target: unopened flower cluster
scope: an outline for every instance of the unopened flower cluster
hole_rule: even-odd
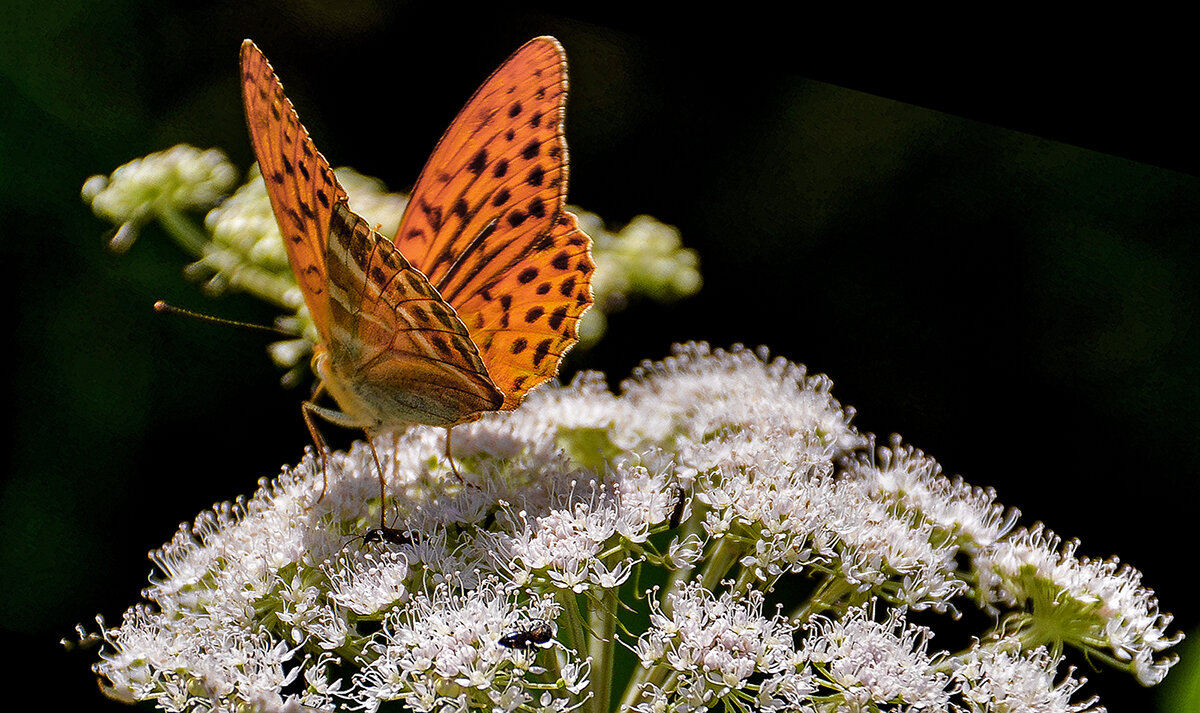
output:
[[[1100,661],[1152,685],[1172,666],[1170,622],[1132,568],[1083,558],[1044,528],[1017,529],[1018,514],[997,502],[995,493],[944,475],[933,459],[895,438],[882,448],[852,426],[852,412],[832,397],[830,380],[767,353],[690,344],[662,362],[645,364],[613,394],[598,373],[534,391],[520,408],[453,429],[456,476],[445,457],[445,430],[419,427],[374,441],[387,491],[382,503],[376,459],[365,443],[322,462],[310,456],[261,487],[252,497],[205,512],[152,556],[160,572],[120,624],[82,637],[103,643],[96,670],[109,694],[124,700],[150,700],[167,711],[379,710],[583,713],[738,711],[992,711],[1089,712],[1102,710],[1066,659]],[[970,606],[991,614],[964,649],[941,641],[935,629]]]
[[[244,291],[287,311],[278,326],[297,337],[273,344],[270,353],[279,366],[289,369],[287,380],[301,378],[317,335],[292,272],[264,185],[257,170],[252,170],[234,191],[238,172],[219,149],[201,150],[184,144],[128,162],[108,176],[93,176],[84,183],[82,197],[99,217],[117,226],[110,245],[116,250],[127,251],[145,225],[155,221],[195,260],[185,270],[191,279],[202,281],[209,295],[230,291]],[[606,327],[605,314],[623,309],[630,301],[642,296],[658,300],[676,300],[696,293],[702,284],[696,252],[683,247],[678,229],[641,215],[614,233],[594,214],[572,207],[585,231],[593,238],[595,308],[588,311],[579,327],[582,348],[601,339]],[[389,192],[382,182],[344,167],[334,171],[348,195],[351,208],[386,235],[395,235],[409,197]],[[191,211],[207,211],[202,227],[188,218]]]

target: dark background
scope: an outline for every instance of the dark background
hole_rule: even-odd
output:
[[[53,678],[14,681],[32,700],[108,710],[87,669],[95,653],[64,653],[55,642],[100,611],[114,624],[137,597],[150,565],[145,555],[206,506],[254,491],[256,481],[298,460],[309,439],[299,413],[304,390],[283,391],[259,335],[157,316],[149,308],[159,298],[224,316],[267,323],[274,311],[242,295],[210,301],[179,277],[184,256],[154,227],[122,258],[106,251],[104,225],[78,199],[85,178],[179,142],[224,148],[241,168],[253,161],[242,118],[237,69],[239,41],[250,36],[271,59],[321,150],[330,158],[407,190],[444,127],[481,80],[524,41],[540,33],[558,36],[570,56],[571,201],[618,225],[643,212],[675,225],[701,257],[706,286],[698,296],[674,305],[641,304],[611,317],[606,341],[566,365],[605,370],[614,386],[643,358],[661,359],[675,341],[760,344],[834,378],[836,397],[859,410],[858,427],[882,436],[897,432],[973,484],[995,486],[1002,502],[1082,543],[1081,553],[1123,560],[1142,570],[1181,630],[1197,627],[1194,581],[1200,334],[1196,332],[1200,148],[1194,134],[1194,56],[1177,18],[1123,19],[1109,28],[937,18],[957,25],[954,38],[919,18],[885,18],[874,32],[822,18],[790,19],[737,7],[707,18],[619,11],[535,13],[507,5],[481,14],[455,4],[277,2],[147,3],[12,3],[0,28],[0,242],[6,273],[3,298],[14,314],[6,388],[5,475],[0,503],[0,614],[8,647]],[[1156,696],[1122,675],[1100,670],[1089,685],[1113,711],[1146,710]]]

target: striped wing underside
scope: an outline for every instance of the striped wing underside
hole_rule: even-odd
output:
[[[451,427],[501,406],[503,395],[494,386],[464,324],[419,270],[414,269],[391,241],[372,229],[367,222],[342,203],[335,206],[330,232],[329,259],[329,290],[332,315],[329,355],[333,376],[328,387],[342,405],[355,398],[381,416],[380,431],[409,422]],[[353,394],[338,395],[338,386],[351,381],[355,386]],[[353,365],[353,374],[338,374],[339,365]]]

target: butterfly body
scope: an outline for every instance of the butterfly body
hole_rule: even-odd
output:
[[[378,233],[349,207],[348,197],[297,116],[267,60],[249,39],[242,46],[243,96],[251,137],[290,262],[321,340],[314,348],[314,369],[324,388],[342,411],[308,407],[336,422],[378,434],[416,424],[447,426],[473,421],[485,412],[515,408],[527,392],[556,374],[560,359],[577,340],[577,321],[592,302],[590,241],[565,207],[567,165],[562,126],[566,90],[565,57],[557,41],[543,36],[524,45],[484,83],[451,124],[420,175],[394,241]]]

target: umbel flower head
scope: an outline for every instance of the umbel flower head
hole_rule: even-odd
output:
[[[688,344],[660,363],[645,363],[615,396],[597,373],[580,375],[569,387],[543,387],[514,412],[497,413],[455,430],[456,479],[443,455],[445,431],[420,427],[375,441],[388,489],[380,503],[376,463],[365,443],[330,458],[325,474],[311,454],[244,500],[215,506],[151,556],[160,571],[120,624],[80,637],[104,644],[95,670],[108,694],[126,701],[149,700],[167,711],[375,710],[688,713],[716,708],[740,711],[1101,711],[1065,660],[1071,655],[1132,673],[1147,685],[1162,679],[1176,659],[1164,650],[1179,640],[1134,569],[1080,558],[1044,528],[1014,530],[1019,514],[998,504],[995,493],[943,475],[934,460],[896,438],[882,448],[851,425],[852,412],[833,399],[830,380],[765,353]],[[935,629],[972,605],[992,615],[993,627],[972,632],[974,644],[963,650],[946,649]],[[383,509],[388,529],[376,531]]]

